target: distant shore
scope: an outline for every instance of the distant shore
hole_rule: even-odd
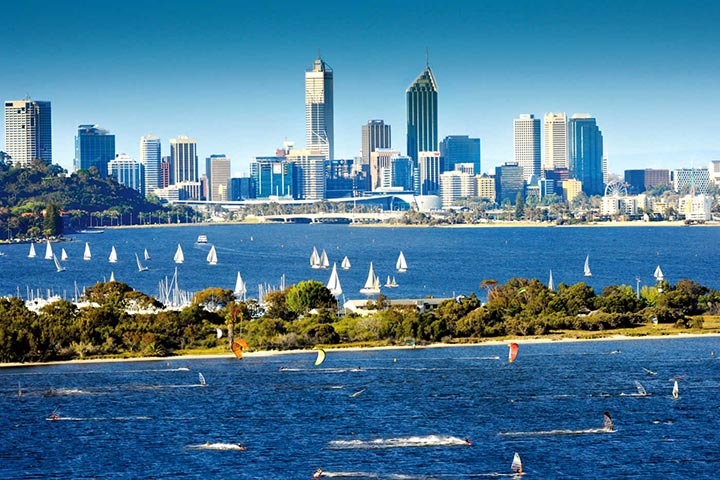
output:
[[[506,346],[510,341],[521,345],[559,343],[597,342],[667,339],[665,340],[709,337],[720,337],[720,333],[680,333],[678,334],[656,335],[644,335],[640,336],[613,334],[601,337],[583,338],[548,336],[520,337],[497,340],[486,340],[474,343],[436,343],[414,347],[402,345],[367,347],[345,347],[341,345],[329,346],[322,346],[326,352],[354,352],[380,350],[410,350],[414,348],[444,348],[467,347],[489,347]],[[218,354],[192,354],[162,357],[103,358],[85,359],[77,359],[61,361],[26,363],[17,362],[7,363],[0,363],[0,368],[12,368],[46,366],[73,364],[83,364],[129,362],[177,362],[185,360],[206,359],[234,359],[235,355],[230,352]],[[278,350],[249,352],[243,354],[244,357],[270,357],[300,354],[310,354],[316,351],[311,349],[279,351]]]

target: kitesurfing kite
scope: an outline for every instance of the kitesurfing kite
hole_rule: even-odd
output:
[[[234,340],[231,347],[238,360],[242,359],[243,355],[242,354],[243,350],[247,350],[248,346],[247,342],[243,339],[236,339],[238,340]]]
[[[223,333],[221,329],[220,328],[216,328],[216,333],[217,339],[220,339],[223,335]]]
[[[517,343],[509,343],[509,348],[508,361],[511,363],[515,360],[518,354],[519,346]]]
[[[323,363],[326,355],[324,350],[320,348],[316,349],[318,350],[317,357],[314,363],[315,367]]]

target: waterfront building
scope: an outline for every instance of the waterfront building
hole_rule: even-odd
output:
[[[332,198],[355,197],[360,196],[364,190],[365,176],[363,172],[356,169],[354,165],[356,159],[337,159],[325,161],[325,198]]]
[[[419,190],[415,192],[420,195],[438,195],[440,191],[441,156],[439,151],[418,151]]]
[[[175,185],[168,185],[162,188],[155,189],[154,193],[159,199],[164,200],[170,203],[180,200],[180,188]]]
[[[524,189],[525,185],[523,169],[517,162],[506,162],[504,165],[496,167],[495,172],[496,195],[498,205],[508,201],[512,204],[516,203],[518,193],[524,199]]]
[[[693,192],[697,194],[707,194],[710,182],[710,171],[706,168],[682,168],[671,171],[671,182],[675,192]]]
[[[456,165],[461,164],[472,164],[474,173],[478,174],[481,173],[481,142],[479,138],[471,138],[466,135],[451,135],[444,138],[440,143],[440,149],[443,165],[443,171],[448,171],[455,170]]]
[[[233,177],[228,180],[228,200],[234,201],[238,201],[256,198],[256,188],[255,179],[251,177]]]
[[[294,193],[293,186],[295,182],[295,169],[293,164],[289,162],[284,156],[275,156],[273,157],[257,157],[250,163],[250,176],[253,180],[256,190],[256,198],[294,198]]]
[[[626,195],[622,196],[614,195],[602,197],[601,211],[601,215],[606,216],[615,216],[619,215],[624,216],[637,216],[640,208],[647,212],[648,201],[646,195],[634,195],[630,196]]]
[[[286,160],[294,165],[295,172],[294,183],[294,198],[302,200],[323,200],[325,197],[325,155],[320,152],[304,149],[294,149],[289,151]]]
[[[444,209],[451,207],[457,199],[472,197],[477,196],[477,182],[473,174],[455,170],[446,172],[440,173],[440,195],[442,199],[442,205]]]
[[[152,193],[157,188],[162,188],[161,169],[161,140],[156,136],[150,134],[145,136],[141,137],[140,144],[140,161],[144,168],[145,173],[145,177],[144,181],[146,194]]]
[[[642,193],[653,187],[657,186],[670,185],[670,171],[666,169],[646,169],[642,170],[624,170],[624,181],[628,186],[630,192],[635,194]]]
[[[334,159],[334,129],[333,96],[333,71],[319,56],[314,62],[312,67],[305,74],[306,133],[306,147],[309,151],[321,153],[325,160]]]
[[[170,139],[171,175],[171,184],[175,184],[183,182],[199,182],[197,148],[197,144],[196,140],[185,136],[178,136],[178,138]]]
[[[602,133],[598,127],[595,119],[588,114],[573,114],[568,123],[569,145],[569,168],[571,177],[581,182],[584,194],[589,195],[604,195],[604,188],[602,167],[603,149],[603,138]]]
[[[542,166],[543,170],[568,169],[567,122],[565,113],[546,113],[543,119],[543,151]]]
[[[487,174],[480,175],[476,175],[476,185],[477,197],[484,199],[490,200],[491,202],[496,203],[497,194],[496,193],[495,177]]]
[[[181,182],[177,182],[173,185],[178,189],[179,200],[199,200],[201,197],[202,189],[202,185],[200,181],[185,181]]]
[[[119,183],[135,190],[145,195],[144,174],[144,165],[123,153],[117,155],[114,159],[107,163],[105,169],[108,175],[113,177]]]
[[[566,202],[570,203],[583,191],[583,187],[582,182],[576,179],[569,179],[562,182],[562,188],[563,198]]]
[[[414,162],[418,162],[418,153],[422,151],[438,151],[438,88],[431,67],[427,66],[408,88],[406,92],[407,120],[407,155],[412,158]]]
[[[383,120],[370,120],[368,123],[362,126],[361,145],[362,145],[361,154],[362,164],[366,165],[370,165],[370,157],[373,152],[378,149],[391,149],[391,126],[385,124]]]
[[[14,100],[5,101],[5,153],[10,156],[12,164],[19,167],[27,168],[34,159],[40,159],[48,165],[52,163],[52,142],[51,105],[50,101],[40,101],[28,99]]]
[[[702,222],[712,220],[712,200],[711,196],[704,194],[695,195],[691,193],[682,197],[679,202],[678,213],[684,216],[686,220]]]
[[[172,172],[171,165],[171,156],[163,156],[160,165],[160,188],[168,187],[171,183],[171,176]]]
[[[522,169],[523,178],[528,184],[534,176],[540,176],[541,171],[540,128],[540,120],[531,114],[521,114],[518,118],[513,120],[514,138],[514,160]]]
[[[608,160],[607,156],[603,155],[602,160],[602,180],[604,185],[607,185],[609,182],[609,171]]]
[[[398,151],[387,148],[377,148],[370,154],[370,187],[371,191],[375,191],[386,185],[383,185],[382,177],[382,173],[384,169],[389,171],[391,164],[391,159],[400,155]]]
[[[212,201],[223,201],[228,200],[227,189],[228,181],[231,175],[231,159],[223,154],[218,155],[212,155],[206,159],[206,172],[208,191],[207,200]]]
[[[75,150],[74,167],[75,171],[82,170],[87,170],[92,167],[96,168],[102,178],[108,177],[109,172],[108,167],[108,163],[116,158],[115,143],[115,136],[111,134],[106,130],[101,128],[97,125],[91,125],[79,125],[77,135],[75,138]]]
[[[714,160],[710,161],[709,168],[708,167],[711,182],[712,182],[716,185],[720,185],[720,160]]]
[[[381,168],[381,172],[382,182],[380,190],[387,191],[414,191],[416,171],[413,161],[409,156],[398,155],[394,155],[390,158],[388,167]]]

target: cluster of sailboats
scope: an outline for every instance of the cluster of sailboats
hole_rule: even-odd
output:
[[[372,295],[380,293],[382,287],[380,279],[374,270],[373,263],[370,262],[369,270],[366,282],[359,292],[368,295]],[[310,257],[310,266],[314,269],[323,269],[328,268],[330,263],[325,249],[319,254],[317,248],[313,246],[313,251]],[[337,263],[333,263],[332,273],[326,287],[331,291],[334,296],[341,296],[342,290],[337,269]],[[403,273],[407,271],[408,266],[403,252],[400,251],[396,264],[396,269],[399,273]],[[389,288],[397,288],[399,285],[394,276],[388,275],[384,287]],[[341,262],[341,268],[348,271],[351,267],[351,262],[346,255]]]

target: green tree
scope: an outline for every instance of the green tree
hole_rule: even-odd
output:
[[[57,205],[53,203],[48,203],[45,208],[43,233],[49,237],[59,236],[62,232],[62,219]]]
[[[336,300],[328,288],[323,283],[313,280],[302,281],[290,288],[287,295],[287,306],[294,312],[302,316],[312,309],[319,308],[336,308],[337,304]]]

